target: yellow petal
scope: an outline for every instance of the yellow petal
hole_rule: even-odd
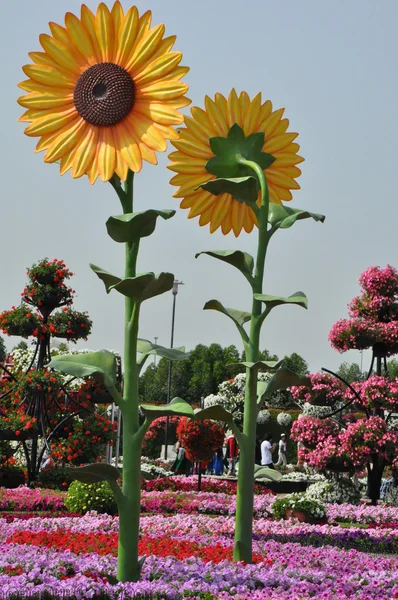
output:
[[[29,52],[28,54],[31,60],[36,64],[46,65],[51,67],[55,69],[57,69],[58,65],[53,61],[49,55],[43,52]],[[68,77],[70,77],[70,74],[67,74]]]
[[[288,201],[292,200],[293,196],[290,190],[286,188],[279,187],[274,184],[273,183],[270,187],[270,191],[272,189],[276,196],[278,200],[278,203],[281,203],[281,201]]]
[[[277,166],[278,168],[281,166],[292,166],[300,163],[304,161],[304,159],[296,154],[283,151],[285,152],[278,153],[276,159],[275,163],[273,163],[273,166]]]
[[[241,126],[242,125],[241,112],[239,100],[235,89],[233,88],[230,93],[228,100],[228,106],[231,122],[232,124],[236,123]]]
[[[167,147],[167,143],[164,137],[156,127],[155,128],[152,121],[142,115],[135,114],[133,110],[126,118],[124,122],[128,128],[135,132],[139,140],[143,142],[155,151],[165,151]]]
[[[244,205],[237,201],[233,200],[231,215],[231,221],[233,230],[236,237],[238,237],[241,232],[243,226],[244,210]]]
[[[215,97],[215,104],[220,112],[224,115],[225,115],[225,119],[227,124],[227,130],[229,130],[234,123],[232,120],[229,110],[228,103],[227,99],[221,94],[216,92]]]
[[[81,22],[76,16],[69,12],[65,16],[65,24],[68,35],[72,43],[85,58],[90,67],[98,62],[96,54],[88,32]]]
[[[72,167],[74,158],[76,151],[76,149],[72,149],[69,153],[62,157],[60,161],[60,173],[61,177],[63,175]]]
[[[137,45],[140,41],[145,35],[149,30],[151,26],[152,14],[151,10],[147,10],[139,19],[139,23],[137,35],[136,40]]]
[[[171,127],[157,123],[154,127],[155,127],[157,131],[161,133],[165,140],[175,140],[179,139],[179,135],[177,131]]]
[[[134,81],[138,86],[144,87],[150,83],[155,81],[158,79],[163,79],[165,75],[174,71],[176,66],[181,62],[182,54],[178,52],[171,52],[173,53],[164,54],[151,62],[138,74],[134,76]]]
[[[176,125],[182,123],[184,119],[183,115],[174,109],[165,104],[150,102],[141,100],[136,102],[133,109],[150,120],[165,125]]]
[[[246,91],[242,91],[239,97],[240,113],[240,117],[243,129],[243,126],[244,120],[248,110],[250,109],[250,105],[251,103],[250,98]]]
[[[101,50],[97,39],[95,25],[95,16],[92,12],[86,5],[82,5],[81,10],[81,22],[84,27],[88,33],[94,52],[96,58],[96,62],[101,62]]]
[[[231,210],[232,198],[229,194],[222,194],[216,198],[216,200],[211,222],[210,227],[210,233],[214,232],[218,229],[228,213]]]
[[[43,136],[38,142],[35,149],[35,152],[40,152],[44,150],[47,150],[50,146],[57,138],[59,134],[59,130],[57,132]]]
[[[197,194],[190,196],[183,199],[180,204],[180,208],[183,209],[187,209],[192,207],[195,202],[197,198]]]
[[[136,173],[140,171],[142,167],[142,159],[138,144],[127,127],[124,122],[120,122],[115,130],[115,140],[117,147],[120,151],[123,158],[126,162],[131,170]]]
[[[119,34],[118,45],[115,62],[124,67],[130,58],[131,51],[135,42],[138,31],[139,24],[138,9],[133,5],[127,12],[121,24]]]
[[[261,104],[262,97],[261,92],[255,96],[251,102],[250,107],[247,111],[243,120],[243,127],[242,127],[244,131],[246,136],[250,135],[255,132],[255,126],[259,119]]]
[[[245,205],[244,206],[245,211],[244,209],[243,227],[246,232],[249,233],[253,230],[254,224],[254,222],[251,215],[254,214],[252,210],[249,206]]]
[[[174,146],[185,154],[194,158],[202,158],[206,160],[206,161],[210,159],[213,155],[212,151],[211,151],[210,147],[206,150],[203,149],[196,144],[190,141],[181,139],[174,142]]]
[[[18,104],[27,108],[40,109],[44,110],[50,108],[56,108],[70,104],[73,100],[73,94],[67,93],[65,89],[61,90],[57,90],[56,88],[46,88],[46,92],[33,92],[18,98]]]
[[[159,81],[140,89],[139,94],[137,92],[137,98],[142,97],[150,98],[154,100],[166,101],[174,99],[184,95],[188,91],[188,86],[184,83],[177,81],[178,82],[170,81]]]
[[[296,133],[287,133],[274,137],[266,141],[263,147],[263,151],[272,154],[277,151],[285,148],[299,135]]]
[[[204,110],[197,107],[191,107],[192,120],[189,116],[185,118],[187,123],[189,123],[189,129],[194,132],[200,138],[209,140],[212,137],[219,136],[219,131],[218,131],[215,123],[211,121],[209,117]]]
[[[281,119],[281,120],[276,126],[273,132],[273,135],[278,135],[282,134],[286,132],[289,126],[289,120],[287,119]]]
[[[224,220],[221,225],[222,232],[225,236],[226,235],[230,232],[232,228],[231,219],[231,213],[229,212],[224,219]]]
[[[26,65],[22,68],[25,74],[37,83],[52,87],[57,87],[73,89],[75,85],[75,78],[71,76],[69,77],[59,70],[46,65],[41,65],[33,64],[31,65]]]
[[[197,193],[197,197],[195,202],[189,211],[188,218],[194,218],[200,214],[206,211],[210,208],[213,212],[213,208],[216,201],[216,197],[208,192]]]
[[[124,18],[124,14],[123,9],[119,0],[117,0],[114,4],[111,11],[111,16],[114,26],[115,40],[117,41],[118,39],[120,27],[122,22]]]
[[[131,70],[133,74],[138,72],[149,60],[156,50],[162,39],[165,31],[165,28],[163,24],[159,24],[145,34],[139,43],[135,46],[133,54],[131,58],[127,63],[126,68],[129,72]]]
[[[209,174],[208,173],[205,168],[205,162],[202,160],[196,160],[192,159],[188,161],[185,160],[177,162],[178,161],[173,161],[167,168],[172,171],[174,171],[178,173],[191,175],[196,174],[201,174],[205,176]]]
[[[111,14],[107,6],[102,1],[98,7],[95,20],[95,29],[98,42],[101,52],[101,58],[102,62],[113,62],[114,56],[115,35],[113,22]]]
[[[117,148],[116,153],[116,162],[115,171],[122,181],[124,181],[127,179],[128,171],[128,166],[123,157],[120,151]],[[116,138],[115,134],[114,132],[114,137]]]
[[[209,120],[215,125],[218,132],[218,137],[225,137],[230,129],[226,120],[226,116],[216,105],[214,101],[213,102],[209,96],[205,96],[205,109],[209,116]]]
[[[202,123],[198,123],[197,120],[189,117],[185,117],[185,123],[187,128],[184,132],[183,138],[193,141],[192,137],[199,141],[202,148],[210,148],[210,139],[216,135],[213,131],[210,130],[208,125],[205,127],[202,126]]]
[[[294,166],[284,167],[280,167],[276,164],[276,160],[265,172],[268,177],[269,172],[270,174],[277,173],[275,174],[281,173],[288,177],[295,178],[299,177],[302,173],[300,169]]]
[[[32,137],[44,135],[52,133],[62,128],[69,123],[71,123],[77,116],[77,111],[73,105],[61,111],[55,111],[51,109],[47,111],[41,111],[47,113],[42,116],[35,119],[32,124],[27,127],[25,131],[25,134]]]
[[[213,211],[213,206],[212,206],[202,213],[199,219],[199,224],[200,226],[204,226],[208,224],[211,220],[212,215]],[[189,214],[188,217],[188,218],[192,218]]]
[[[97,165],[100,177],[104,182],[109,180],[113,175],[115,171],[116,161],[115,143],[113,137],[113,132],[111,128],[105,127],[101,127],[98,134],[99,138],[98,142]]]
[[[58,135],[54,141],[49,147],[44,157],[44,162],[54,162],[61,158],[73,149],[85,133],[85,129],[87,129],[88,125],[82,118],[78,117],[73,122],[68,124],[59,131]]]
[[[261,122],[260,126],[260,130],[265,131],[265,140],[270,139],[273,133],[281,119],[285,109],[282,108],[277,110],[272,113]]]
[[[199,186],[216,177],[210,175],[205,176],[201,175],[189,176],[180,174],[172,178],[169,182],[173,185],[178,185],[180,186],[179,190],[175,193],[175,197],[180,198],[190,195],[196,192]]]
[[[46,34],[41,34],[39,38],[41,44],[46,53],[50,56],[54,62],[67,70],[75,74],[80,74],[81,70],[79,63],[73,55],[69,52],[69,48],[62,42]]]
[[[266,177],[270,184],[274,184],[282,188],[293,189],[300,189],[299,184],[295,180],[281,172],[274,171],[276,172],[271,173],[266,172]]]
[[[74,154],[73,162],[72,177],[74,178],[78,178],[84,175],[91,167],[93,161],[96,156],[98,137],[98,127],[89,127],[85,137],[77,148]]]

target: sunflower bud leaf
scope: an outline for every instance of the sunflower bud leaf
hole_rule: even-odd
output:
[[[176,210],[155,210],[151,209],[143,212],[125,214],[118,216],[111,216],[106,223],[107,231],[110,237],[115,241],[121,243],[127,242],[132,243],[144,237],[150,236],[155,229],[158,217],[168,220],[175,215]]]

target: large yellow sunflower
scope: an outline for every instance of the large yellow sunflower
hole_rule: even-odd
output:
[[[247,203],[238,201],[231,194],[223,193],[217,196],[197,187],[206,182],[217,178],[206,169],[207,162],[215,156],[210,145],[210,139],[220,136],[226,137],[232,126],[238,124],[246,137],[255,133],[264,133],[264,144],[261,150],[275,159],[273,163],[264,170],[269,189],[270,201],[279,204],[292,199],[292,190],[301,188],[295,180],[302,173],[296,165],[305,160],[298,155],[299,145],[294,142],[298,134],[287,132],[289,121],[282,118],[285,109],[273,110],[272,103],[268,100],[262,104],[261,92],[251,100],[245,91],[238,96],[234,88],[227,99],[218,92],[213,100],[206,95],[205,100],[205,111],[197,107],[191,107],[192,117],[185,117],[185,128],[180,129],[180,138],[172,143],[178,151],[170,153],[171,164],[167,167],[178,174],[171,179],[172,184],[180,187],[173,197],[183,198],[180,207],[189,210],[188,218],[200,217],[198,223],[202,226],[209,224],[211,234],[220,227],[224,235],[233,230],[236,237],[243,229],[249,233],[257,223],[257,219],[252,209]]]
[[[104,181],[109,180],[115,172],[125,181],[129,169],[137,173],[142,167],[142,159],[156,165],[157,161],[155,152],[166,151],[167,139],[179,139],[172,126],[182,123],[183,117],[178,110],[191,102],[185,96],[188,86],[180,81],[189,69],[179,65],[183,55],[171,50],[176,36],[164,37],[165,28],[162,24],[151,28],[152,12],[148,11],[139,18],[137,7],[131,7],[125,14],[118,0],[110,11],[103,2],[99,5],[95,16],[86,6],[82,5],[80,19],[68,12],[65,17],[65,28],[53,22],[49,24],[51,35],[43,34],[39,38],[43,51],[28,54],[34,63],[22,67],[29,80],[18,84],[27,94],[19,98],[18,103],[27,110],[19,120],[31,123],[25,130],[26,135],[40,138],[35,151],[47,151],[43,159],[48,163],[59,161],[61,174],[71,169],[74,178],[87,174],[92,184],[98,176]]]

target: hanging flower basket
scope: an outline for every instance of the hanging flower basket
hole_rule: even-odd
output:
[[[26,338],[34,334],[35,331],[39,331],[42,326],[42,317],[32,311],[32,309],[24,305],[20,305],[0,314],[0,327],[4,334],[14,335]]]
[[[36,282],[43,285],[54,285],[64,281],[66,279],[68,279],[73,275],[66,266],[63,260],[55,259],[51,261],[47,257],[40,261],[32,265],[27,271],[28,276],[32,282]]]
[[[113,398],[106,389],[101,383],[93,379],[88,379],[80,388],[78,392],[78,401],[82,403],[99,404],[113,404]]]
[[[7,441],[23,441],[34,438],[36,433],[35,429],[23,430],[16,430],[16,431],[9,429],[0,429],[0,440]]]
[[[22,294],[25,302],[38,308],[43,314],[43,311],[49,313],[56,308],[62,305],[71,304],[73,297],[73,290],[61,282],[52,285],[48,284],[42,285],[36,282],[27,285]]]
[[[54,337],[63,338],[75,342],[79,339],[86,339],[91,332],[92,322],[87,312],[79,312],[66,307],[50,316],[48,322],[50,332]]]

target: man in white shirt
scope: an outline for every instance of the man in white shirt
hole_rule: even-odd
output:
[[[286,435],[282,434],[279,442],[278,455],[278,460],[275,466],[278,466],[283,464],[285,467],[287,464],[287,459],[286,452],[287,448]]]
[[[261,444],[261,465],[270,468],[274,468],[272,457],[272,452],[275,450],[276,444],[272,445],[272,436],[269,434],[265,434],[264,440]]]

